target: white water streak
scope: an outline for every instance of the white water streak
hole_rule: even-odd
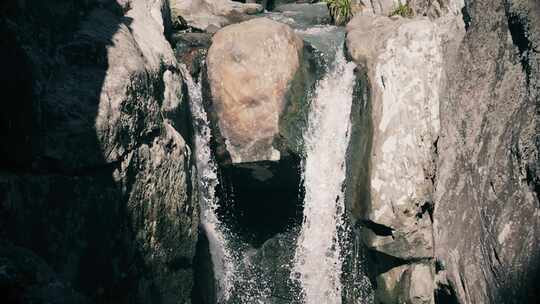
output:
[[[347,63],[342,48],[337,51],[335,66],[318,84],[312,101],[308,127],[304,135],[307,155],[304,166],[304,184],[305,188],[304,209],[304,219],[295,254],[295,263],[292,275],[299,281],[303,291],[303,301],[307,304],[339,304],[342,300],[342,286],[341,282],[342,262],[342,254],[338,239],[338,227],[343,227],[344,201],[343,185],[346,175],[346,152],[348,146],[351,126],[350,115],[355,77],[354,72],[355,63]]]
[[[185,66],[181,65],[182,73],[187,84],[191,110],[194,123],[196,164],[199,177],[198,180],[200,215],[201,224],[208,238],[213,266],[214,274],[218,284],[217,289],[218,302],[226,301],[230,296],[234,282],[235,267],[230,249],[223,225],[217,216],[216,211],[218,204],[215,192],[218,184],[217,167],[210,147],[211,131],[206,111],[203,106],[203,102],[200,81],[197,84],[192,78]]]

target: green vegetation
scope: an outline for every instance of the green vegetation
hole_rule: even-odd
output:
[[[351,5],[351,0],[327,0],[326,2],[331,15],[335,24],[338,25],[343,25],[347,23],[353,16]]]
[[[397,7],[390,15],[390,16],[394,16],[398,15],[406,18],[410,18],[414,16],[414,13],[412,9],[407,3],[403,4],[400,3]]]

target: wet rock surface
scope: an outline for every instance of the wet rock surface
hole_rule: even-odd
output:
[[[253,265],[259,265],[251,271],[257,271],[265,278],[269,292],[268,299],[273,303],[278,304],[299,303],[298,299],[295,295],[298,291],[298,287],[290,286],[292,284],[290,280],[292,265],[285,264],[284,261],[293,261],[297,232],[293,230],[277,235],[265,242],[251,258]]]
[[[275,7],[276,8],[272,11],[279,14],[279,18],[287,23],[291,23],[291,26],[306,27],[315,25],[330,24],[331,22],[329,11],[325,3],[307,4],[309,3],[302,3],[300,4],[286,4]],[[291,19],[293,21],[292,23],[287,19]]]

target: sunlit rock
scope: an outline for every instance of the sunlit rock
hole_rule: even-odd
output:
[[[538,1],[499,1],[477,0],[461,9],[465,29],[464,38],[458,42],[455,53],[447,55],[448,92],[441,104],[441,139],[438,144],[439,156],[435,198],[434,225],[435,254],[442,262],[450,296],[459,303],[537,303],[539,298],[538,279],[540,271],[540,178],[539,104],[540,63],[540,9]]]
[[[370,181],[370,199],[364,213],[360,215],[361,220],[369,224],[365,239],[368,246],[392,256],[406,259],[432,257],[433,253],[431,218],[435,152],[440,127],[439,118],[439,100],[442,72],[442,56],[439,37],[433,23],[427,20],[406,21],[401,18],[395,20],[384,17],[358,16],[349,23],[347,41],[349,51],[354,60],[367,70],[370,86],[370,100],[372,104],[373,134],[370,161],[371,172]]]
[[[376,293],[377,303],[386,304],[404,303],[425,304],[434,304],[433,292],[434,286],[433,278],[434,274],[431,266],[421,263],[413,263],[392,268],[386,272],[378,275],[376,279],[377,285]]]
[[[209,32],[214,32],[226,25],[243,21],[248,19],[250,15],[261,12],[264,8],[260,5],[255,3],[242,3],[229,0],[171,0],[170,5],[173,22],[192,27],[201,30]]]
[[[280,159],[283,153],[298,152],[302,137],[301,129],[304,124],[306,93],[311,82],[307,57],[304,53],[304,43],[289,26],[264,18],[260,18],[229,26],[216,33],[208,53],[207,64],[207,74],[209,90],[211,95],[210,113],[213,117],[214,129],[219,141],[218,153],[221,158],[230,158],[231,163],[239,163],[269,160],[276,161]]]

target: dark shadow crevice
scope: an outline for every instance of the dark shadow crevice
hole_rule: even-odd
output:
[[[434,294],[435,304],[459,304],[459,301],[455,292],[452,286],[448,285],[446,285],[438,284],[436,290],[435,288]]]
[[[262,162],[223,166],[220,170],[221,187],[218,191],[220,206],[217,213],[224,223],[228,227],[242,239],[255,247],[259,247],[267,240],[280,233],[288,232],[290,228],[301,224],[303,213],[303,188],[301,178],[300,159],[295,156],[289,156],[277,162]]]
[[[519,52],[520,56],[520,61],[524,71],[526,75],[527,83],[529,83],[531,74],[531,68],[529,60],[530,52],[532,52],[532,43],[529,38],[527,21],[524,17],[517,14],[511,11],[509,2],[505,4],[505,12],[508,23],[508,29],[510,33],[513,43],[517,48]]]
[[[358,221],[357,224],[358,225],[368,228],[370,230],[378,236],[392,236],[393,234],[394,229],[388,226],[374,222],[370,220],[361,220],[363,221]]]
[[[193,264],[194,264],[194,284],[191,295],[191,300],[193,304],[216,304],[216,283],[212,260],[210,252],[209,242],[204,230],[201,226],[199,229],[199,236],[196,248],[196,253]]]
[[[461,10],[463,20],[466,32],[467,31],[468,31],[470,27],[471,23],[471,19],[472,20],[468,10],[467,5],[464,5],[462,9]]]
[[[44,260],[53,271],[61,275],[61,279],[92,303],[121,303],[161,302],[158,298],[140,300],[141,281],[151,281],[151,271],[144,262],[144,250],[136,237],[136,226],[131,219],[132,214],[127,205],[130,198],[126,190],[132,188],[133,179],[123,184],[112,178],[124,156],[111,161],[103,158],[102,144],[97,136],[95,125],[102,90],[108,68],[107,48],[114,45],[113,37],[122,26],[128,26],[131,20],[123,16],[129,6],[121,8],[115,0],[70,1],[66,0],[38,1],[20,1],[8,0],[0,4],[0,88],[3,93],[0,117],[0,236],[14,245],[27,249]],[[0,282],[0,291],[16,293],[8,303],[57,303],[48,297],[61,296],[52,294],[39,295],[30,302],[27,297],[34,287],[24,281]],[[172,269],[184,269],[191,266],[185,259],[170,260],[168,266]],[[160,130],[154,130],[138,139],[137,146],[160,135]],[[6,261],[4,256],[0,256],[0,269]],[[146,289],[156,288],[151,283],[147,283]],[[156,93],[162,94],[158,87]]]
[[[369,278],[375,290],[377,288],[376,279],[377,276],[388,271],[393,268],[408,264],[410,262],[405,260],[371,249],[367,249],[368,266],[368,270]]]

